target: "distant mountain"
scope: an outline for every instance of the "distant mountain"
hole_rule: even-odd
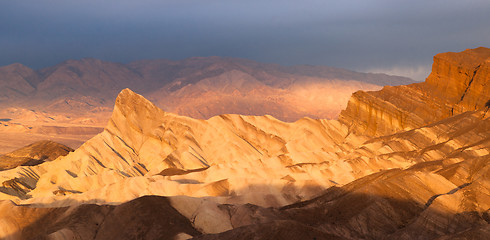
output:
[[[93,59],[69,60],[54,66],[35,71],[20,64],[14,64],[0,68],[0,107],[30,107],[48,111],[67,112],[101,111],[110,106],[117,95],[123,88],[130,88],[147,96],[160,107],[167,111],[198,118],[207,118],[220,114],[231,113],[251,115],[271,114],[283,120],[293,121],[305,116],[317,118],[335,118],[344,107],[352,92],[359,90],[376,90],[385,85],[396,85],[412,83],[408,78],[380,74],[360,73],[337,68],[320,66],[288,66],[260,63],[245,59],[214,57],[195,57],[179,61],[161,60],[143,60],[125,64],[115,63]]]
[[[0,67],[0,102],[5,102],[10,103],[27,97],[31,97],[35,92],[36,88],[40,81],[38,74],[33,70],[21,64],[13,64],[5,67]]]

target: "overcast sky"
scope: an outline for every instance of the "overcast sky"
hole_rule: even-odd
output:
[[[439,52],[456,51],[483,46],[490,47],[490,1],[432,0],[339,0],[335,1],[321,0],[221,0],[177,0],[171,1],[159,0],[85,0],[81,1],[61,0],[1,0],[0,5],[0,66],[18,62],[36,69],[56,64],[65,60],[89,57],[125,63],[133,60],[163,58],[176,60],[194,56],[225,56],[246,58],[262,62],[269,62],[287,65],[302,64],[335,66],[360,71],[383,72],[408,76],[423,81],[430,71],[433,56]]]

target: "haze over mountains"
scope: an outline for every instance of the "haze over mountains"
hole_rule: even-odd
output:
[[[283,122],[271,116],[218,115],[206,120],[192,118],[163,111],[141,95],[127,89],[119,93],[110,119],[103,131],[69,154],[34,166],[21,166],[0,172],[0,210],[0,237],[8,239],[190,239],[452,239],[482,239],[490,234],[490,122],[487,103],[490,99],[489,77],[490,49],[478,48],[458,53],[438,54],[434,59],[433,71],[426,82],[406,86],[386,87],[380,91],[355,93],[338,120],[304,118],[292,123]],[[223,72],[212,82],[227,79]],[[182,80],[177,91],[183,91],[186,80]],[[201,88],[208,89],[211,82],[204,81]]]
[[[337,68],[318,66],[282,66],[274,64],[266,64],[243,59],[215,57],[197,57],[179,61],[161,60],[143,60],[125,64],[109,62],[93,59],[69,60],[55,66],[35,71],[20,64],[14,64],[0,68],[0,106],[21,106],[49,111],[101,111],[100,107],[111,107],[113,100],[122,89],[127,88],[146,95],[164,110],[198,118],[208,118],[218,114],[231,113],[254,115],[272,114],[282,120],[293,121],[304,115],[317,118],[335,118],[343,107],[352,92],[360,89],[367,90],[378,89],[378,86],[408,84],[411,80],[407,78],[377,74],[360,73]],[[323,103],[321,107],[316,104],[319,100]]]

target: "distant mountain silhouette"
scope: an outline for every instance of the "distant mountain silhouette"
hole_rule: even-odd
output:
[[[42,110],[62,112],[77,111],[99,111],[101,107],[110,107],[117,94],[124,88],[129,88],[146,96],[164,110],[198,118],[208,118],[216,115],[230,113],[253,115],[270,114],[283,120],[293,121],[305,116],[317,118],[335,118],[344,106],[353,91],[360,90],[376,90],[385,85],[397,85],[411,83],[410,79],[404,77],[390,76],[383,74],[360,73],[343,69],[323,66],[283,66],[275,64],[260,63],[244,59],[216,57],[195,57],[179,61],[161,60],[141,60],[126,64],[115,63],[89,58],[78,60],[69,60],[54,66],[35,71],[20,64],[13,64],[0,68],[0,106],[37,108]]]

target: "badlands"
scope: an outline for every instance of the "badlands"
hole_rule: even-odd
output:
[[[219,115],[203,120],[164,111],[142,96],[129,89],[122,90],[118,95],[110,119],[103,130],[74,151],[62,145],[49,142],[38,143],[2,156],[4,170],[0,172],[0,238],[5,239],[486,239],[490,234],[490,116],[488,102],[490,98],[490,49],[481,47],[457,53],[443,53],[435,56],[432,72],[425,82],[399,86],[388,86],[378,91],[354,93],[337,120],[316,119],[305,117],[293,122],[284,122],[271,116]]]
[[[206,119],[218,115],[228,113],[251,115],[262,115],[269,114],[285,121],[295,121],[305,116],[330,119],[337,118],[341,110],[345,108],[352,93],[358,90],[378,90],[385,85],[398,85],[412,83],[408,78],[379,74],[355,72],[343,69],[323,66],[284,66],[273,64],[260,63],[246,59],[215,57],[195,57],[178,61],[164,60],[142,60],[125,64],[110,62],[87,58],[79,60],[69,60],[51,67],[35,70],[18,63],[0,67],[0,154],[9,152],[38,140],[48,139],[75,148],[102,131],[110,117],[115,97],[122,89],[129,88],[147,97],[158,106],[168,112],[200,119]]]

